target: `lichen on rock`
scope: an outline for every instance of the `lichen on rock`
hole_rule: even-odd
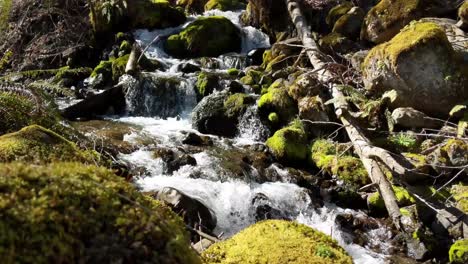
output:
[[[352,263],[351,257],[338,244],[335,240],[324,234],[302,224],[280,220],[267,220],[255,224],[245,229],[226,241],[214,244],[203,253],[202,258],[205,263],[268,263],[272,264],[295,263],[315,263],[319,264],[332,263]]]

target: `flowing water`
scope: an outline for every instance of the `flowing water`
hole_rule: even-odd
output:
[[[357,263],[383,263],[385,255],[376,253],[371,250],[352,243],[351,235],[341,230],[335,222],[336,215],[344,213],[358,215],[363,213],[338,207],[332,204],[326,204],[320,208],[314,208],[309,192],[288,180],[288,172],[273,165],[269,168],[275,170],[282,180],[281,182],[258,183],[254,181],[256,171],[253,167],[244,178],[240,178],[224,167],[223,153],[238,151],[245,146],[262,144],[269,133],[268,129],[261,123],[255,106],[250,107],[241,119],[238,136],[232,140],[211,136],[213,146],[194,153],[197,166],[186,165],[173,172],[168,173],[162,160],[152,156],[152,147],[184,148],[182,141],[188,132],[199,133],[192,128],[190,115],[197,102],[194,87],[196,79],[195,74],[183,74],[177,71],[178,65],[187,61],[172,58],[163,51],[161,42],[157,42],[147,50],[146,55],[151,58],[157,59],[165,64],[167,70],[153,73],[146,73],[145,84],[138,86],[143,88],[138,91],[127,94],[128,116],[112,119],[116,121],[139,126],[142,130],[125,135],[124,141],[135,142],[143,137],[152,139],[144,147],[130,154],[121,154],[120,159],[135,168],[144,168],[144,173],[136,179],[136,184],[144,191],[158,190],[164,187],[172,187],[202,201],[215,212],[218,220],[215,233],[224,233],[224,237],[228,237],[255,222],[255,205],[260,197],[267,197],[266,203],[283,217],[306,224],[334,237],[344,247]],[[216,71],[224,71],[230,67],[245,68],[245,54],[251,49],[269,47],[269,41],[267,36],[253,27],[242,28],[243,40],[242,53],[223,56],[214,59],[219,62]],[[181,30],[186,24],[180,27],[152,31],[138,30],[134,32],[135,39],[144,47],[157,36],[166,36]],[[366,245],[385,248],[389,233],[384,227],[380,227],[365,234],[368,240]],[[235,24],[239,25],[239,12],[231,12],[209,11],[204,16],[219,15],[227,17]],[[189,17],[189,22],[194,20],[197,16]]]

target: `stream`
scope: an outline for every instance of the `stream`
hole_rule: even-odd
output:
[[[340,229],[335,220],[339,214],[365,215],[361,211],[341,208],[327,202],[319,209],[315,206],[308,190],[297,185],[291,181],[287,171],[273,164],[268,169],[274,171],[280,180],[275,182],[256,181],[258,170],[254,167],[244,170],[244,176],[240,177],[230,169],[229,159],[234,159],[238,153],[242,153],[252,148],[261,149],[269,131],[260,121],[255,105],[249,108],[239,122],[239,133],[235,138],[231,139],[207,135],[213,143],[209,146],[197,148],[190,147],[182,143],[188,133],[202,134],[192,128],[191,114],[197,103],[194,85],[198,76],[194,73],[186,74],[178,71],[180,64],[187,63],[199,64],[197,60],[183,60],[172,58],[164,52],[161,43],[156,43],[147,50],[146,55],[163,63],[166,70],[143,74],[148,81],[144,83],[139,91],[127,94],[128,115],[120,117],[106,117],[112,121],[126,124],[140,128],[124,136],[124,142],[146,142],[140,149],[128,154],[120,154],[119,159],[135,169],[141,168],[142,174],[135,178],[135,182],[142,191],[160,190],[164,187],[172,187],[200,200],[213,210],[217,218],[217,226],[213,232],[227,238],[256,222],[256,203],[263,203],[274,209],[283,219],[295,220],[330,235],[338,241],[352,257],[355,263],[384,263],[388,253],[390,232],[382,225],[365,233],[366,241],[365,247],[353,243],[352,235]],[[243,41],[241,54],[229,54],[212,59],[213,63],[204,67],[204,71],[223,72],[230,68],[244,69],[247,65],[246,55],[250,50],[258,48],[268,48],[270,44],[267,36],[253,27],[242,27]],[[190,153],[196,161],[196,165],[185,165],[173,171],[167,171],[167,165],[163,160],[154,156],[154,146]],[[142,47],[146,47],[157,35],[166,36],[179,31],[197,17],[192,15],[184,26],[152,31],[143,29],[133,32],[136,40]],[[208,11],[203,16],[221,15],[226,17],[239,26],[239,12]],[[133,78],[128,75],[121,78]],[[158,92],[154,92],[156,86]]]

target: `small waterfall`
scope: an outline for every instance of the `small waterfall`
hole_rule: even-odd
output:
[[[239,134],[237,138],[238,144],[250,144],[254,143],[263,142],[267,139],[270,133],[269,129],[266,125],[262,123],[258,112],[258,108],[256,103],[248,108],[244,114],[241,118],[239,124]]]
[[[126,97],[128,108],[128,114],[136,116],[151,116],[163,118],[174,117],[187,117],[196,104],[196,95],[194,87],[195,83],[195,78],[184,78],[179,74],[172,74],[158,72],[156,73],[144,73],[136,86],[128,90]]]

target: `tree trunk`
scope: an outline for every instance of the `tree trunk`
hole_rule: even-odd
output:
[[[384,150],[373,147],[356,124],[353,117],[348,112],[348,104],[343,100],[335,100],[334,106],[336,115],[344,125],[350,139],[356,152],[362,161],[367,172],[373,183],[377,184],[387,210],[395,226],[400,230],[400,221],[401,215],[392,186],[380,168],[378,162],[369,156],[368,153],[379,154],[379,158],[391,169],[395,169],[400,173],[405,173],[407,170],[397,162]],[[334,99],[345,98],[339,89],[339,85],[331,82],[333,75],[326,67],[326,62],[316,43],[313,39],[307,22],[300,9],[299,5],[296,0],[285,0],[291,18],[295,26],[305,48],[310,61],[314,68],[317,69],[318,78],[323,82],[328,84],[331,93]]]

